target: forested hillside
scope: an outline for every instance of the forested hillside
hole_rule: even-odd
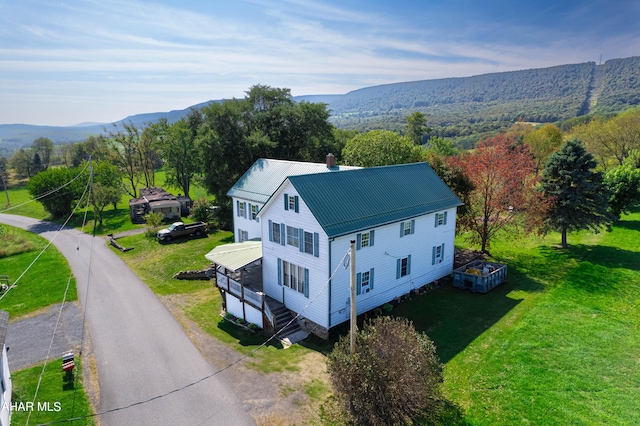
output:
[[[487,134],[508,128],[517,120],[536,122],[554,122],[567,120],[591,113],[602,114],[619,112],[640,103],[640,56],[622,59],[613,59],[600,66],[593,62],[536,69],[489,74],[470,77],[429,80],[390,84],[359,89],[343,95],[311,95],[294,97],[293,100],[327,104],[332,114],[331,122],[339,128],[361,130],[382,129],[405,132],[407,115],[417,111],[424,113],[433,129],[432,135],[453,139],[460,147],[468,147]],[[17,148],[28,145],[39,136],[50,138],[55,143],[83,140],[87,135],[105,132],[103,125],[80,128],[74,127],[47,127],[16,125],[0,125],[0,155],[8,155]],[[156,122],[163,117],[172,123],[187,115],[191,108],[163,113],[140,114],[128,117],[117,123],[130,122],[138,126]],[[192,107],[199,109],[214,101],[209,101]]]
[[[555,122],[591,113],[619,112],[631,106],[640,104],[640,56],[608,61],[599,67],[594,62],[546,68],[490,74],[464,78],[454,78],[401,83],[365,88],[348,93],[332,101],[329,106],[333,114],[332,120],[338,127],[361,130],[382,129],[402,130],[405,125],[405,117],[412,112],[421,111],[427,116],[434,135],[456,139],[464,145],[465,140],[473,141],[485,133],[508,128],[517,120],[536,122]]]

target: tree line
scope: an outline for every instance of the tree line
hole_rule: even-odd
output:
[[[401,131],[375,130],[364,132],[340,130],[331,125],[326,103],[294,102],[288,89],[257,85],[250,88],[243,99],[231,99],[193,110],[185,117],[173,123],[162,120],[140,129],[130,123],[107,130],[107,135],[90,137],[85,141],[61,147],[60,156],[67,168],[79,167],[91,157],[95,163],[94,211],[99,221],[103,209],[126,193],[132,198],[138,195],[137,188],[155,186],[154,171],[162,166],[166,172],[166,184],[188,195],[195,181],[215,197],[219,225],[227,230],[232,224],[232,207],[226,193],[258,157],[317,162],[323,162],[327,153],[335,153],[340,164],[366,167],[427,161],[466,205],[459,211],[459,223],[486,252],[495,233],[511,226],[538,232],[565,227],[569,230],[595,223],[595,229],[604,226],[638,203],[638,152],[640,148],[640,109],[636,108],[617,115],[595,117],[574,122],[563,128],[550,124],[537,126],[519,121],[508,130],[483,139],[470,150],[459,150],[451,140],[437,136],[427,124],[427,117],[421,112],[409,113]],[[551,156],[560,156],[569,140],[580,141],[572,144],[574,156],[578,145],[584,149],[583,155],[593,157],[588,172],[578,178],[584,183],[595,178],[594,191],[606,195],[607,201],[595,203],[606,210],[599,221],[593,218],[559,226],[549,215],[564,211],[552,207],[562,198],[558,191],[571,183],[566,182],[553,191],[549,188]],[[38,138],[30,149],[17,152],[9,162],[17,172],[31,176],[47,171],[51,164],[53,145],[44,138]],[[42,193],[59,180],[53,179],[44,185],[42,176],[29,185],[34,195]],[[54,217],[69,212],[70,207],[48,209]],[[572,215],[580,218],[578,208]]]

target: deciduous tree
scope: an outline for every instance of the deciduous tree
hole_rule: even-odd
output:
[[[465,202],[465,209],[459,220],[460,225],[470,232],[471,240],[481,245],[481,250],[487,252],[492,238],[500,231],[510,226],[524,224],[524,231],[530,231],[542,228],[542,222],[547,204],[538,188],[538,180],[535,174],[535,163],[527,145],[520,143],[504,134],[499,135],[479,142],[477,149],[455,158],[453,164],[461,169],[463,173],[470,181],[473,188]]]
[[[547,223],[553,229],[561,232],[561,243],[563,248],[567,248],[567,232],[584,229],[591,229],[597,232],[604,226],[609,227],[614,217],[608,209],[608,203],[611,193],[604,183],[602,173],[593,171],[597,164],[592,155],[586,151],[581,141],[577,139],[570,139],[562,146],[561,150],[552,154],[549,159],[542,174],[542,184],[545,195],[553,200],[547,216]]]
[[[632,208],[640,203],[640,168],[633,167],[632,162],[625,162],[624,164],[609,170],[604,177],[604,182],[611,192],[611,196],[609,200],[609,205],[612,212],[618,219],[622,213],[630,213]]]
[[[77,178],[81,171],[76,168],[59,167],[43,171],[31,178],[26,188],[34,198],[47,194],[47,195],[38,200],[50,214],[55,218],[59,218],[67,216],[71,214],[76,203],[80,198],[87,184],[88,177],[88,173],[85,174],[87,180],[81,177]]]
[[[138,128],[131,123],[123,123],[124,131],[119,129],[114,123],[114,130],[109,132],[110,138],[109,143],[115,163],[127,180],[129,185],[126,190],[133,198],[137,197],[137,186],[142,181],[143,171],[140,161],[140,132]]]
[[[33,141],[31,146],[31,150],[34,156],[38,155],[40,161],[40,165],[38,170],[45,170],[49,167],[51,158],[54,148],[53,142],[49,138],[43,137],[38,137]]]
[[[563,142],[563,133],[557,126],[548,123],[543,125],[536,129],[525,134],[524,137],[524,142],[528,144],[533,155],[536,161],[536,166],[538,170],[542,169],[548,158],[553,152],[559,149]]]
[[[167,167],[166,182],[173,187],[180,188],[185,195],[189,196],[191,184],[194,178],[201,174],[203,163],[197,141],[198,130],[204,121],[202,111],[192,109],[186,117],[169,126],[166,122],[160,122],[154,125],[158,134],[162,132],[163,136],[158,138],[158,144],[163,162]]]
[[[421,150],[406,139],[394,132],[386,130],[375,130],[364,133],[360,133],[348,141],[342,153],[343,163],[347,165],[364,167],[368,167],[389,165],[402,164],[420,161],[421,157]]]

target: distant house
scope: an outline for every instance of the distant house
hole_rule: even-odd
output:
[[[7,351],[8,349],[5,344],[5,342],[7,331],[9,314],[5,311],[0,311],[0,347],[2,351],[0,359],[0,426],[7,426],[10,424],[12,399],[12,385],[11,374],[8,363]]]
[[[243,316],[249,306],[263,313],[262,327],[276,331],[279,326],[273,307],[283,306],[291,313],[300,313],[303,327],[325,338],[330,328],[348,320],[350,301],[350,275],[346,256],[352,240],[356,242],[356,259],[357,313],[364,313],[451,273],[453,267],[456,208],[463,204],[425,162],[402,165],[348,170],[338,173],[307,174],[287,177],[269,198],[257,215],[261,225],[261,258],[257,249],[243,251],[241,243],[236,245],[237,262],[231,267],[217,268],[218,286],[222,291],[228,309],[231,305],[236,316]],[[243,258],[261,269],[260,288],[250,278],[249,269],[243,269]],[[236,272],[247,271],[246,278]],[[216,255],[208,256],[216,264]]]
[[[151,187],[153,188],[142,188],[140,191],[140,198],[129,199],[130,214],[131,220],[135,223],[140,223],[144,222],[143,215],[150,213],[162,213],[164,219],[175,220],[180,219],[180,217],[188,215],[192,204],[191,199],[187,196],[179,195],[175,196],[167,192],[162,188]]]
[[[335,165],[335,157],[329,153],[326,164],[269,159],[258,159],[233,186],[226,194],[232,198],[233,210],[234,232],[235,243],[258,238],[261,238],[261,227],[258,216],[258,212],[275,191],[288,176],[329,172],[334,172],[354,169],[358,167],[340,166]]]

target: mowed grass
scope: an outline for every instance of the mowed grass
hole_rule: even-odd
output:
[[[444,390],[447,397],[463,409],[466,423],[475,425],[519,424],[598,424],[619,425],[640,424],[640,213],[633,213],[615,225],[612,233],[595,234],[583,232],[569,235],[569,249],[558,249],[559,235],[555,234],[542,238],[496,241],[492,247],[493,259],[509,264],[508,282],[486,294],[475,294],[446,286],[393,310],[393,314],[410,316],[418,329],[426,332],[434,341],[445,366]]]
[[[46,239],[27,231],[5,225],[1,225],[3,229],[11,235],[11,239],[19,238],[27,243],[28,250],[0,258],[0,275],[8,275],[10,285],[17,283],[0,301],[0,309],[9,312],[11,320],[53,304],[62,302],[67,284],[71,278],[66,300],[71,301],[77,300],[77,290],[67,262],[63,255],[51,244],[35,262],[42,249],[49,243]],[[4,244],[3,239],[9,238],[0,236],[0,245]],[[33,266],[29,267],[33,262]]]
[[[93,233],[96,225],[95,234],[100,235],[115,234],[135,229],[144,228],[144,225],[131,223],[129,212],[129,204],[130,194],[124,193],[121,198],[116,209],[111,205],[104,208],[102,225],[96,224],[92,207],[86,208],[86,200],[80,203],[73,218],[69,221],[69,226],[82,229],[87,233]],[[4,191],[0,195],[0,212],[30,217],[42,220],[48,220],[62,223],[66,218],[53,220],[40,202],[34,200],[26,188],[26,184],[21,183],[8,189],[10,206],[6,202]],[[166,187],[166,171],[160,170],[155,172],[155,186],[164,187],[169,192],[177,195],[180,191],[175,188]],[[194,201],[201,198],[212,200],[212,196],[207,195],[205,188],[194,184],[190,191],[191,197]],[[137,185],[139,190],[144,185]]]
[[[151,289],[160,296],[171,296],[180,301],[184,314],[206,332],[224,344],[237,350],[242,354],[247,354],[253,351],[269,338],[265,334],[248,332],[224,320],[221,316],[222,302],[220,294],[211,281],[190,281],[173,279],[172,276],[179,271],[204,269],[210,262],[203,256],[218,245],[225,244],[233,242],[233,233],[224,231],[219,231],[211,234],[206,238],[182,240],[169,244],[160,244],[154,238],[138,235],[118,239],[118,243],[125,247],[135,249],[122,253],[113,249]],[[312,338],[306,346],[315,345],[313,350],[297,345],[283,351],[282,346],[277,340],[272,341],[252,355],[254,361],[251,365],[263,373],[289,371],[299,371],[298,363],[305,356],[319,347],[324,351],[329,350],[331,344]]]
[[[47,364],[32,410],[27,410],[27,403],[33,402],[36,389],[42,369],[42,365],[37,366],[12,373],[13,393],[12,403],[19,409],[13,411],[11,421],[13,425],[25,425],[30,412],[29,424],[46,424],[59,421],[68,425],[94,425],[93,418],[89,417],[74,421],[64,421],[68,419],[89,416],[93,413],[88,399],[81,384],[82,366],[80,360],[75,358],[74,380],[70,381],[62,370],[62,362],[59,358]]]
[[[410,317],[418,330],[425,332],[435,341],[440,358],[445,364],[444,395],[465,413],[465,423],[477,425],[518,424],[640,424],[640,219],[640,213],[633,213],[615,225],[612,233],[574,233],[569,236],[570,249],[558,248],[559,235],[553,234],[546,237],[494,241],[492,248],[493,260],[509,264],[509,281],[484,295],[456,289],[447,283],[432,292],[395,307],[391,314]],[[200,269],[208,263],[203,256],[216,245],[232,241],[232,234],[220,232],[207,238],[162,245],[141,235],[118,240],[125,246],[136,248],[120,255],[158,295],[181,295],[185,315],[218,340],[247,355],[265,340],[265,336],[243,331],[220,318],[221,300],[217,290],[208,282],[172,280],[171,275],[179,270]],[[278,343],[270,343],[252,355],[252,366],[262,372],[297,372],[302,359],[311,352],[327,353],[335,340],[326,343],[313,337],[284,351]]]

